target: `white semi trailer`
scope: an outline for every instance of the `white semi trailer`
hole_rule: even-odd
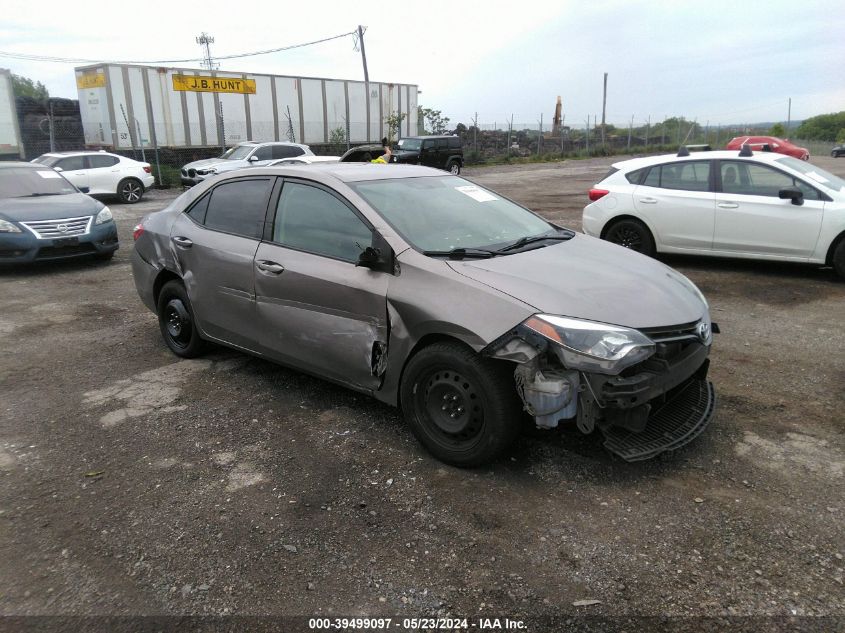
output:
[[[75,68],[86,145],[119,149],[129,149],[154,146],[175,148],[228,146],[246,140],[258,141],[289,140],[309,144],[336,142],[342,138],[354,143],[378,140],[388,134],[389,117],[403,117],[395,136],[409,136],[417,133],[417,85],[316,78],[118,64],[98,64]]]
[[[0,68],[0,159],[23,159],[24,154],[11,79],[11,74],[9,70]]]

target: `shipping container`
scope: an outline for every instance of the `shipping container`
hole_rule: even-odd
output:
[[[11,160],[23,159],[24,154],[11,78],[10,70],[0,68],[0,159]]]
[[[417,133],[417,85],[404,84],[259,74],[120,64],[98,64],[75,68],[86,145],[124,150],[145,147],[225,147],[244,141],[292,141],[309,144],[377,141],[388,134],[388,116],[404,114],[397,137],[409,136]]]

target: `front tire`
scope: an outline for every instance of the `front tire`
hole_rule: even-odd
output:
[[[143,196],[144,190],[143,184],[138,180],[134,178],[126,178],[118,183],[117,194],[122,203],[133,204],[139,202]]]
[[[522,412],[513,379],[512,366],[506,362],[483,358],[469,348],[457,343],[444,342],[430,345],[413,356],[404,371],[400,392],[403,414],[413,433],[426,449],[439,460],[458,467],[471,467],[490,462],[503,453],[514,441],[520,430]]]
[[[603,239],[651,257],[655,255],[655,248],[653,236],[649,230],[642,222],[632,219],[624,219],[613,223],[607,230]]]
[[[453,175],[459,175],[461,171],[461,166],[458,161],[454,161],[447,165],[447,170]]]
[[[157,307],[160,328],[163,339],[172,352],[178,356],[185,358],[192,358],[201,355],[205,347],[205,343],[201,338],[197,329],[191,304],[184,287],[181,282],[175,280],[165,283],[160,292]]]

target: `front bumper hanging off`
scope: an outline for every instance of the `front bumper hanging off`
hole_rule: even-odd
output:
[[[665,402],[652,410],[643,431],[636,432],[617,426],[600,428],[605,438],[604,447],[628,462],[647,460],[661,453],[678,449],[692,441],[702,433],[712,419],[715,411],[716,397],[712,383],[705,379],[693,378],[670,394]]]

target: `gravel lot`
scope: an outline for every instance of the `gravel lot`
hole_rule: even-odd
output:
[[[489,468],[465,471],[441,465],[422,451],[394,410],[350,391],[222,348],[199,360],[178,362],[161,341],[155,317],[137,299],[129,263],[132,227],[143,214],[164,207],[177,194],[153,191],[137,206],[110,204],[118,223],[122,247],[112,263],[62,263],[0,273],[0,615],[274,614],[281,615],[528,617],[537,621],[531,631],[556,630],[544,617],[607,616],[778,616],[757,630],[772,630],[784,616],[834,616],[793,622],[800,629],[835,630],[845,622],[845,525],[843,413],[845,406],[845,286],[829,269],[701,258],[663,258],[700,285],[722,330],[713,347],[711,372],[720,400],[714,424],[695,444],[670,459],[633,465],[613,460],[594,439],[568,429],[525,435],[511,456]],[[573,228],[579,228],[586,189],[605,173],[611,159],[466,170],[465,175]],[[845,176],[845,161],[820,156],[816,164]]]

